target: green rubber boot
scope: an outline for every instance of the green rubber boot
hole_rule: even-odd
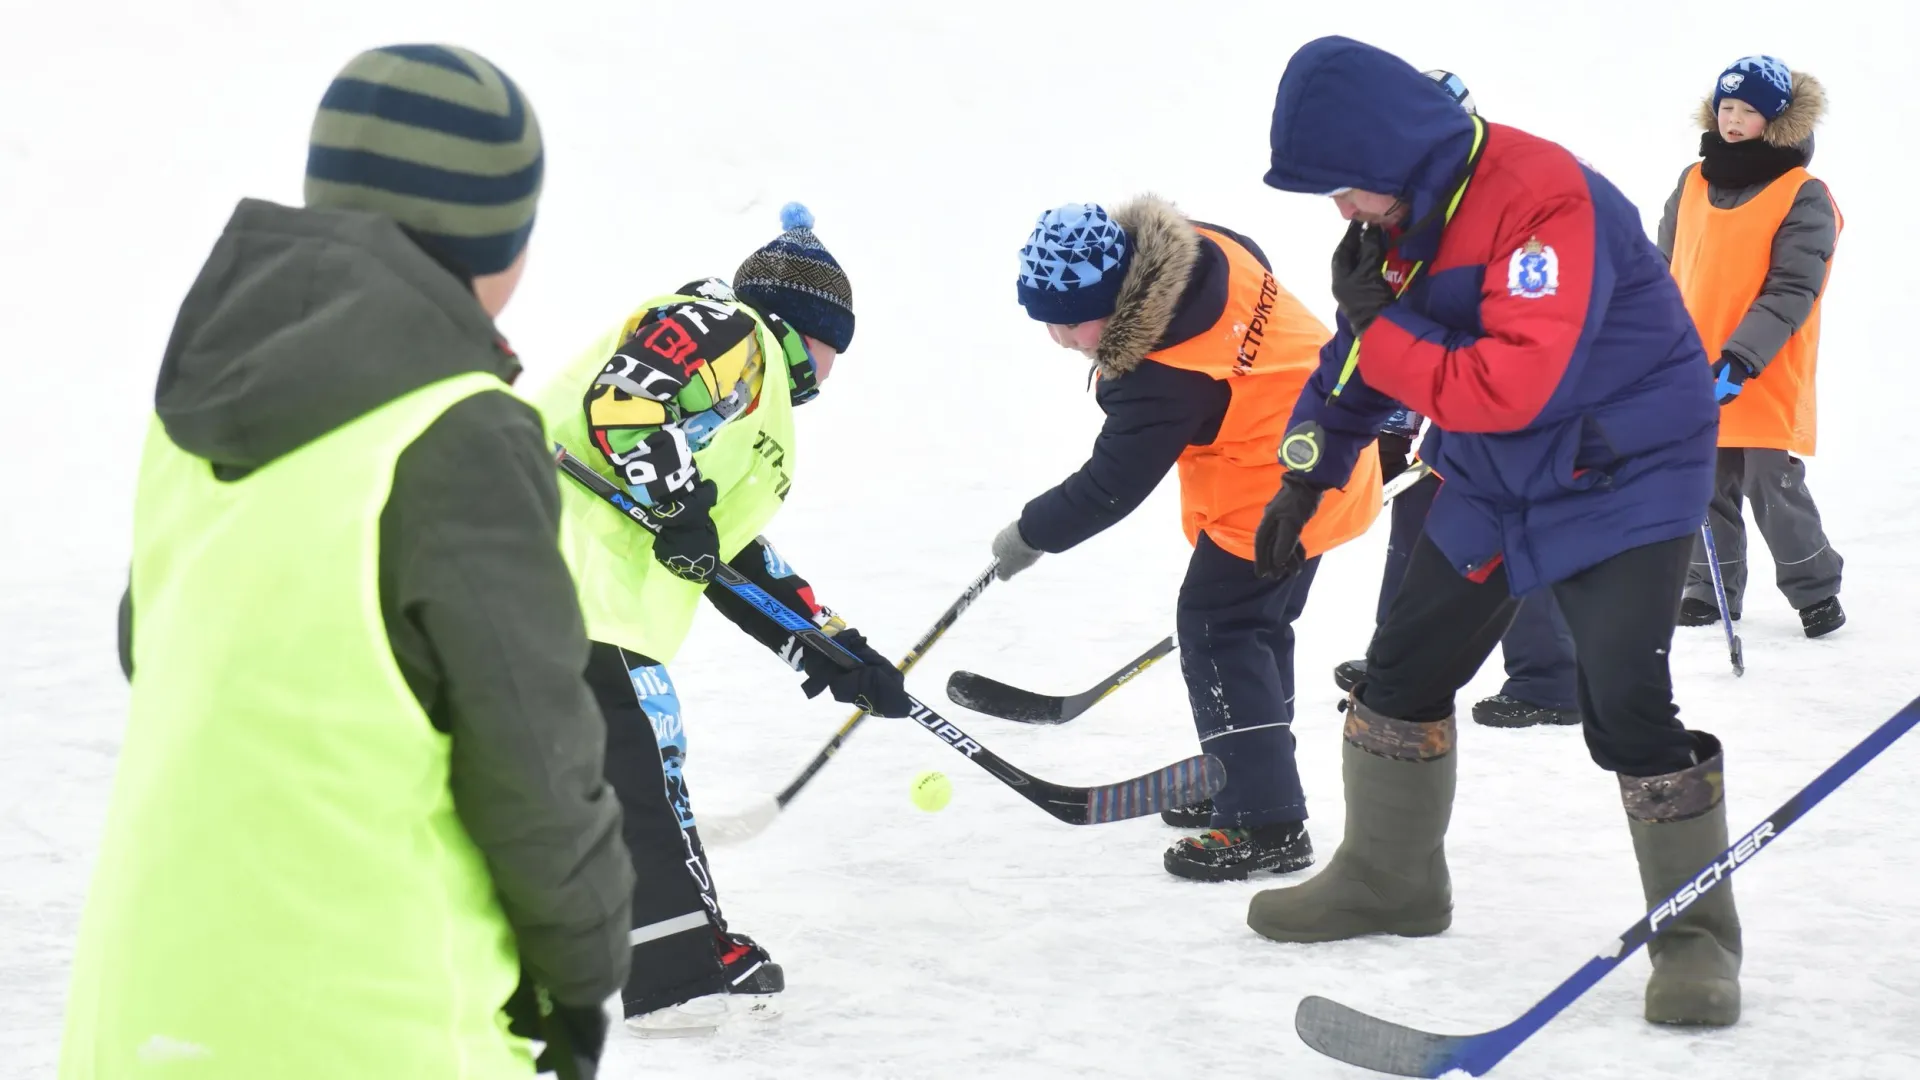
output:
[[[1321,873],[1299,886],[1261,891],[1251,901],[1247,924],[1263,937],[1286,942],[1321,942],[1379,933],[1421,937],[1446,931],[1451,921],[1451,885],[1443,847],[1455,792],[1455,719],[1421,724],[1385,717],[1350,697],[1343,748],[1343,774],[1346,802],[1346,830],[1338,849]]]
[[[1645,1019],[1658,1024],[1728,1027],[1740,1019],[1741,997],[1738,976],[1742,959],[1742,937],[1730,880],[1722,877],[1726,867],[1712,866],[1729,844],[1723,789],[1723,756],[1716,738],[1697,732],[1702,762],[1679,772],[1647,778],[1619,777],[1645,896],[1651,909],[1690,881],[1697,889],[1658,920],[1660,933],[1647,944],[1654,969],[1645,992]]]

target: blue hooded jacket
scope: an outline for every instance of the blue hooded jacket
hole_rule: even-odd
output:
[[[1384,276],[1403,292],[1361,336],[1357,369],[1340,383],[1355,333],[1343,315],[1294,411],[1291,424],[1319,423],[1325,449],[1305,479],[1333,485],[1393,411],[1403,405],[1429,417],[1432,427],[1423,455],[1446,481],[1427,520],[1427,534],[1462,574],[1481,580],[1503,561],[1515,595],[1564,579],[1633,547],[1689,535],[1704,519],[1711,488],[1718,412],[1702,345],[1662,257],[1643,231],[1638,210],[1612,185],[1557,144],[1465,114],[1444,91],[1398,57],[1351,39],[1328,36],[1305,45],[1291,58],[1276,95],[1267,183],[1284,191],[1324,195],[1345,187],[1398,197],[1409,205],[1406,227],[1394,237]]]

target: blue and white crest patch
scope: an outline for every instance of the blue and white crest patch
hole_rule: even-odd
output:
[[[1511,255],[1508,268],[1508,286],[1510,295],[1531,299],[1554,295],[1558,288],[1558,261],[1556,251],[1550,246],[1542,245],[1537,238],[1531,238]]]

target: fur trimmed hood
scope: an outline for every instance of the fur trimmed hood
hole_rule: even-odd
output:
[[[1172,202],[1146,193],[1117,208],[1111,216],[1134,245],[1134,252],[1117,297],[1115,311],[1109,318],[1096,351],[1095,364],[1103,376],[1116,377],[1134,370],[1165,334],[1178,309],[1179,302],[1200,255],[1200,237],[1189,220]]]
[[[1818,79],[1804,72],[1794,71],[1791,76],[1793,88],[1789,105],[1778,117],[1767,123],[1762,139],[1773,146],[1798,148],[1813,137],[1815,128],[1826,112],[1827,100],[1823,86]],[[1703,131],[1718,131],[1712,95],[1701,100],[1697,114],[1697,121]]]

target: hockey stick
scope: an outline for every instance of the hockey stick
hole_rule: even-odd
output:
[[[863,709],[856,711],[789,784],[776,795],[762,796],[741,813],[733,815],[703,815],[700,825],[702,837],[707,843],[721,845],[743,842],[763,832],[796,796],[826,765],[869,714]],[[929,631],[907,653],[897,665],[903,675],[910,671],[924,655],[946,632],[996,578],[998,564],[996,559],[946,611]]]
[[[1065,696],[1046,695],[1006,684],[970,671],[956,671],[949,678],[946,689],[949,700],[966,708],[997,718],[1037,725],[1055,725],[1070,721],[1175,650],[1175,639],[1170,635],[1088,690]]]
[[[1455,1069],[1477,1077],[1485,1074],[1640,947],[1670,925],[1683,910],[1751,860],[1795,822],[1920,721],[1920,698],[1916,698],[1669,896],[1519,1018],[1501,1028],[1479,1034],[1454,1036],[1430,1033],[1388,1022],[1320,997],[1303,998],[1296,1012],[1296,1032],[1307,1045],[1330,1057],[1374,1071],[1408,1077],[1438,1078]]]
[[[1173,651],[1177,643],[1170,635],[1087,691],[1061,696],[1036,693],[969,671],[956,671],[950,676],[946,688],[949,699],[962,707],[1001,719],[1037,725],[1056,725],[1071,721]],[[1383,502],[1388,502],[1433,473],[1429,465],[1417,459],[1383,487]]]
[[[1744,675],[1743,650],[1741,640],[1734,631],[1726,591],[1709,519],[1701,524],[1701,534],[1711,574],[1720,615],[1727,636],[1730,659],[1736,677]]]
[[[1383,503],[1389,502],[1433,473],[1431,466],[1415,457],[1405,469],[1383,485],[1382,499]]]
[[[1132,779],[1093,787],[1063,785],[1039,779],[998,756],[909,694],[910,718],[974,763],[1058,820],[1074,825],[1098,824],[1149,815],[1209,798],[1225,785],[1225,768],[1218,758],[1202,754]],[[860,665],[858,658],[811,623],[726,564],[718,564],[713,580],[781,627],[805,647],[849,670]],[[555,445],[556,464],[572,479],[646,529],[658,533],[659,526],[641,505],[560,445]]]

